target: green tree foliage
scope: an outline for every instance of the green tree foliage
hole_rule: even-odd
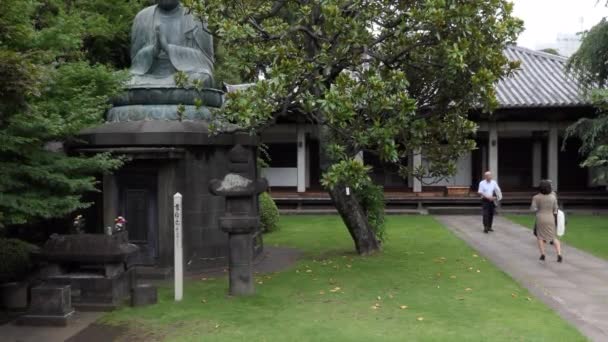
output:
[[[298,115],[322,127],[327,156],[332,166],[324,173],[324,184],[331,190],[347,185],[360,189],[371,182],[368,174],[369,168],[362,168],[354,156],[360,151],[377,155],[382,162],[398,164],[403,175],[436,176],[454,173],[457,159],[475,146],[471,137],[477,128],[466,116],[473,107],[490,110],[497,104],[494,92],[494,83],[517,67],[503,56],[504,46],[514,42],[521,29],[521,21],[511,16],[512,4],[505,0],[417,0],[413,1],[381,0],[251,0],[226,2],[221,0],[185,0],[185,4],[209,22],[209,27],[222,41],[226,50],[238,55],[229,62],[239,64],[234,68],[251,73],[258,81],[246,91],[230,95],[230,101],[219,115],[221,120],[240,124],[254,131],[262,129],[281,115]],[[369,235],[371,227],[340,212],[355,240]],[[404,162],[414,151],[421,151],[429,162],[418,170],[412,170]],[[362,247],[357,243],[359,253],[366,254],[376,246]],[[351,203],[346,207],[363,212],[362,206]],[[332,195],[335,201],[345,200]]]
[[[69,141],[81,129],[101,122],[103,114],[107,107],[109,98],[119,90],[127,75],[113,71],[116,67],[121,68],[128,63],[128,37],[131,20],[144,1],[103,0],[77,1],[47,0],[1,0],[0,5],[0,105],[0,200],[1,224],[20,224],[43,218],[58,217],[89,204],[82,202],[81,195],[85,192],[95,190],[95,176],[116,168],[121,161],[104,154],[91,157],[80,155],[68,155],[52,147],[54,143]]]
[[[577,76],[586,95],[597,108],[597,115],[592,118],[582,118],[567,129],[567,138],[577,137],[582,141],[580,152],[587,157],[581,166],[588,167],[597,167],[601,170],[605,170],[608,165],[608,77],[608,66],[606,62],[608,58],[608,23],[605,19],[583,34],[581,45],[578,50],[570,59],[568,65],[569,70]],[[598,180],[607,180],[608,176],[607,172],[598,172]]]
[[[36,246],[30,244],[20,240],[12,239],[0,238],[0,284],[13,281],[19,281],[24,279],[32,268],[33,264],[30,254],[36,250]]]

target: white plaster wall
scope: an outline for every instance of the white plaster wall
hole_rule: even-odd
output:
[[[467,153],[466,155],[460,158],[457,162],[457,173],[453,176],[434,183],[432,178],[425,178],[423,182],[423,186],[427,185],[432,186],[472,186],[471,174],[472,176],[472,157],[471,153]],[[427,164],[427,160],[423,160],[423,164]]]
[[[287,187],[297,187],[297,168],[263,168],[262,171],[262,176],[268,180],[270,186]]]

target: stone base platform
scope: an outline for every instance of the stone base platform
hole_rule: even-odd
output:
[[[26,315],[19,317],[16,321],[16,325],[39,326],[55,326],[64,327],[68,325],[73,316],[75,312],[74,310],[63,315]]]

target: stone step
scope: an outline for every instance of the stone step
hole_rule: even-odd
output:
[[[280,215],[336,215],[339,213],[334,209],[326,209],[308,208],[304,207],[300,209],[279,209]],[[426,215],[429,213],[425,210],[413,209],[386,209],[384,214],[391,215]]]
[[[391,208],[384,211],[388,215],[481,215],[481,207],[476,205],[474,206],[446,206],[442,207],[438,206],[419,209]],[[337,215],[336,209],[316,208],[304,207],[297,209],[279,209],[280,215]],[[566,215],[570,215],[575,214],[579,215],[583,214],[588,215],[608,215],[608,210],[604,209],[585,208],[565,209]],[[496,210],[496,215],[528,215],[532,214],[529,208],[525,207],[503,207]]]
[[[481,215],[481,206],[471,206],[463,207],[465,206],[459,207],[453,206],[451,207],[428,207],[427,210],[429,215]]]

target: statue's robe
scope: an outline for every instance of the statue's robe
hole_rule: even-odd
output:
[[[181,71],[187,74],[191,81],[198,79],[203,81],[206,86],[212,86],[213,65],[214,63],[213,38],[201,21],[196,19],[180,6],[169,13],[160,10],[156,4],[139,12],[134,21],[132,29],[131,55],[132,63],[130,72],[133,76],[130,83],[130,87],[162,88],[175,86],[174,76],[177,71]],[[158,40],[156,30],[158,26],[168,41],[168,51],[160,50],[159,54],[155,55],[154,47]]]

